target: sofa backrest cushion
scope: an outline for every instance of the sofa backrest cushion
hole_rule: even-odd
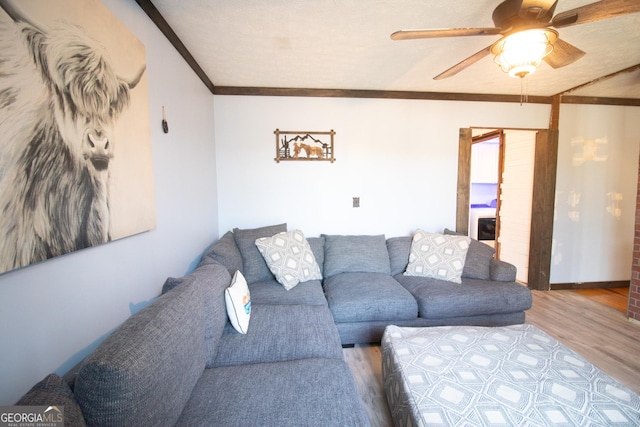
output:
[[[222,333],[228,320],[225,297],[225,290],[230,285],[231,277],[225,267],[211,258],[205,258],[193,272],[185,276],[178,278],[167,277],[162,290],[163,294],[182,284],[194,282],[200,282],[208,287],[207,292],[208,298],[205,299],[205,343],[207,366],[208,368],[215,358]]]
[[[468,249],[462,274],[462,278],[467,278],[489,280],[491,271],[491,261],[495,253],[495,249],[475,239],[471,239],[470,245]],[[444,234],[453,235],[459,235],[461,234],[445,228]]]
[[[307,240],[310,246],[320,270],[323,271],[324,259],[324,236],[318,237],[307,237]]]
[[[387,242],[386,242],[390,260],[391,274],[393,276],[403,273],[407,267],[411,249],[412,241],[412,236],[401,236],[387,239]]]
[[[55,373],[51,373],[46,377],[35,385],[24,395],[19,400],[15,405],[22,406],[48,406],[55,405],[59,407],[64,407],[64,421],[68,426],[81,427],[86,425],[84,417],[71,389],[67,383],[59,376]]]
[[[232,277],[237,270],[243,271],[242,257],[234,238],[233,232],[228,231],[216,242],[209,247],[202,258],[201,263],[206,263],[209,258],[214,260],[226,267]]]
[[[149,305],[128,319],[98,346],[96,350],[85,360],[76,377],[74,392],[88,425],[174,425],[182,411],[205,367],[205,301],[210,297],[212,287],[202,280],[191,280],[162,295]]]
[[[233,228],[234,238],[241,255],[243,267],[242,273],[249,284],[259,281],[272,280],[274,277],[255,244],[255,240],[262,237],[270,237],[281,232],[287,231],[287,225],[285,223],[253,229],[243,229]]]
[[[386,244],[386,239],[384,235],[323,235],[325,240],[324,277],[327,278],[345,272],[365,272],[390,274],[390,262]]]

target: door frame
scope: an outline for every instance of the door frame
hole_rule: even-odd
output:
[[[558,145],[558,129],[513,129],[516,130],[528,130],[537,132],[536,136],[533,185],[532,192],[532,207],[529,258],[528,287],[539,290],[550,290],[550,274],[556,178]],[[459,134],[458,175],[456,217],[456,231],[468,235],[470,193],[471,147],[473,142],[472,129],[497,129],[502,130],[510,128],[482,127],[460,128]]]

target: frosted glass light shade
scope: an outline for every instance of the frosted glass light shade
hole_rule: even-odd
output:
[[[511,76],[523,78],[533,73],[536,69],[544,57],[550,54],[553,50],[553,45],[557,39],[558,35],[556,31],[549,29],[532,29],[518,32],[505,37],[500,40],[492,46],[491,51],[495,56],[494,60],[501,68],[505,72]]]

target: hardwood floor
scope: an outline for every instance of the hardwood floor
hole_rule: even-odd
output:
[[[571,291],[588,297],[592,300],[602,303],[626,314],[628,306],[629,292],[629,287],[624,288],[614,288],[592,289],[587,289],[573,290]]]
[[[382,382],[381,359],[381,351],[379,345],[356,345],[355,347],[343,349],[344,356],[353,374],[372,427],[393,427],[393,423],[391,417]]]
[[[622,302],[626,297],[624,291],[607,289],[602,292],[579,290],[533,291],[533,308],[527,312],[526,322],[535,325],[582,356],[608,374],[640,394],[640,322],[629,321],[626,316],[626,305],[622,308]],[[353,373],[368,414],[372,427],[389,427],[393,426],[382,383],[381,364],[381,353],[379,345],[358,345],[343,350],[345,358]]]

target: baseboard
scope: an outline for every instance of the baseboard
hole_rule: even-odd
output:
[[[587,289],[606,288],[630,287],[630,280],[625,281],[614,281],[592,282],[561,283],[554,284],[550,284],[550,289],[553,290]]]

